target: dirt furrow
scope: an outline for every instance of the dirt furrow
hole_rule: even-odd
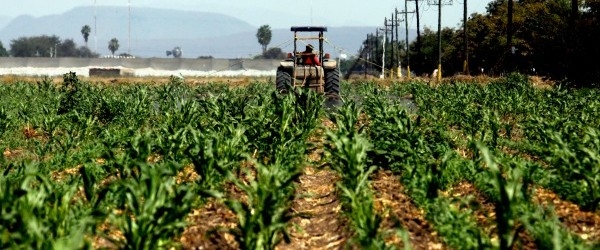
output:
[[[296,191],[296,197],[292,205],[293,212],[297,215],[292,221],[292,225],[290,229],[291,242],[287,244],[283,241],[276,249],[342,249],[349,236],[346,220],[341,215],[341,205],[338,199],[335,184],[339,178],[337,174],[333,171],[328,169],[322,169],[318,170],[313,167],[306,167],[303,174],[300,178]]]
[[[373,175],[371,184],[375,197],[375,208],[384,218],[382,225],[384,231],[394,230],[395,224],[395,220],[399,221],[402,227],[407,230],[409,234],[410,244],[413,249],[448,249],[443,245],[442,241],[433,227],[425,218],[423,211],[414,205],[411,200],[403,191],[403,187],[400,182],[399,177],[394,175],[389,171],[378,170]],[[404,245],[399,238],[394,236],[387,239],[388,243],[395,245],[402,249]]]
[[[600,215],[590,212],[582,211],[578,205],[568,201],[563,200],[556,194],[550,190],[538,187],[535,192],[533,198],[534,201],[544,206],[553,206],[556,214],[561,222],[572,232],[578,235],[584,240],[592,242],[600,242]]]
[[[229,210],[223,203],[211,198],[203,207],[193,210],[188,219],[189,223],[180,240],[181,243],[184,249],[238,249],[233,235],[226,232],[226,230],[236,227],[237,223],[234,213]]]
[[[329,119],[323,119],[321,122],[323,127],[317,129],[309,140],[313,144],[313,148],[307,156],[309,165],[304,168],[303,173],[296,184],[295,196],[292,206],[292,211],[295,216],[292,220],[289,230],[291,240],[289,244],[282,242],[277,247],[278,250],[315,249],[343,249],[351,234],[348,229],[348,223],[341,213],[341,204],[339,200],[336,188],[336,184],[340,178],[336,172],[328,168],[323,168],[317,167],[323,163],[323,145],[325,141],[324,129],[335,129],[335,125]]]
[[[466,197],[470,195],[473,196],[473,201],[472,208],[478,225],[483,228],[484,232],[493,239],[498,239],[497,233],[498,233],[496,226],[496,216],[494,204],[481,194],[474,185],[468,182],[462,182],[456,186],[451,188],[446,192],[444,192],[445,195],[457,198],[458,197]],[[534,238],[527,231],[523,230],[518,233],[518,241],[515,246],[519,249],[537,249]]]

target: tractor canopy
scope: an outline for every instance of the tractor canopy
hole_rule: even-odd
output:
[[[327,31],[327,27],[319,26],[292,26],[291,29],[291,31],[296,32],[325,32]]]

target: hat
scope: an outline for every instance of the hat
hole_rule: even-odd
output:
[[[315,48],[310,44],[307,44],[309,45],[306,45],[306,49],[307,51],[311,51]]]

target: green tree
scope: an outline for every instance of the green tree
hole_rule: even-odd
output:
[[[63,41],[56,47],[57,51],[57,55],[61,57],[78,57],[79,55],[79,51],[74,42],[73,39],[67,39]]]
[[[435,31],[427,27],[426,26],[421,35],[421,56],[418,61],[411,60],[411,71],[430,74],[437,68],[438,60],[438,43],[437,30]],[[441,30],[442,68],[443,75],[445,76],[454,74],[458,70],[462,71],[462,62],[460,58],[460,53],[459,46],[462,39],[457,39],[458,34],[454,29],[445,27]],[[411,55],[411,59],[416,58],[416,42],[414,42],[410,45]]]
[[[86,44],[86,47],[88,47],[88,39],[91,32],[91,29],[89,25],[84,25],[81,30],[81,32],[83,36],[84,40]]]
[[[271,40],[272,36],[272,34],[271,29],[269,25],[262,25],[258,30],[256,36],[258,40],[258,42],[262,47],[262,52],[264,55],[267,50],[267,47]]]
[[[596,58],[600,56],[600,46],[596,45],[600,37],[600,0],[561,0],[555,1],[533,0],[524,0],[514,1],[512,35],[514,51],[507,46],[508,12],[508,0],[494,0],[489,3],[484,14],[473,13],[467,21],[468,50],[470,71],[475,72],[483,68],[487,74],[497,75],[515,70],[524,73],[533,73],[533,67],[536,74],[556,79],[564,79],[573,84],[589,86],[600,82],[600,62],[596,60],[581,60],[587,58]],[[463,39],[458,39],[463,30],[445,29],[442,32],[442,67],[445,76],[461,70],[461,51]],[[423,38],[423,57],[417,57],[411,54],[411,69],[418,71],[431,72],[432,65],[437,64],[437,40],[435,32],[426,33]],[[410,44],[411,51],[415,51],[416,45],[414,41]]]
[[[269,59],[283,59],[287,56],[286,55],[282,50],[281,48],[275,47],[274,48],[270,48],[264,53],[260,56],[256,57],[258,58]]]
[[[119,42],[117,38],[113,38],[109,41],[108,48],[111,52],[114,57],[115,52],[119,49]]]
[[[54,53],[55,49],[59,49],[58,46],[61,42],[61,40],[58,36],[52,35],[54,36],[41,35],[43,36],[23,37],[19,37],[21,38],[11,40],[10,50],[10,54],[14,57],[50,57]]]
[[[99,54],[91,51],[88,47],[82,46],[80,47],[79,47],[77,56],[80,57],[91,58],[95,58],[99,57]]]
[[[1,41],[0,42],[0,57],[8,57],[9,55],[8,51],[6,49],[3,45]]]
[[[86,46],[77,47],[73,39],[67,39],[63,41],[57,36],[35,36],[31,37],[22,37],[11,41],[10,50],[10,55],[17,57],[49,57],[53,56],[64,57],[98,57],[98,54],[91,52]],[[2,49],[0,45],[0,56]]]

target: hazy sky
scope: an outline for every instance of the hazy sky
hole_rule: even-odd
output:
[[[235,16],[255,26],[268,24],[273,28],[285,28],[295,25],[352,26],[383,26],[385,16],[390,17],[395,7],[401,12],[404,8],[404,1],[397,0],[305,0],[152,0],[21,0],[3,4],[0,10],[0,16],[15,17],[21,15],[30,15],[36,17],[61,13],[67,11],[76,6],[110,5],[115,6],[127,6],[130,2],[132,7],[148,7],[178,9],[194,11],[216,12]],[[452,5],[444,6],[442,13],[442,26],[457,27],[462,20],[463,0],[454,0]],[[435,29],[437,25],[437,6],[430,6],[426,3],[430,0],[422,0],[420,5],[421,19],[422,26],[427,26]],[[484,13],[486,5],[492,0],[469,0],[468,5],[469,16],[472,12]],[[408,17],[409,25],[414,28],[416,24],[416,16],[410,13]],[[410,1],[408,8],[409,12],[414,10],[414,2]]]

